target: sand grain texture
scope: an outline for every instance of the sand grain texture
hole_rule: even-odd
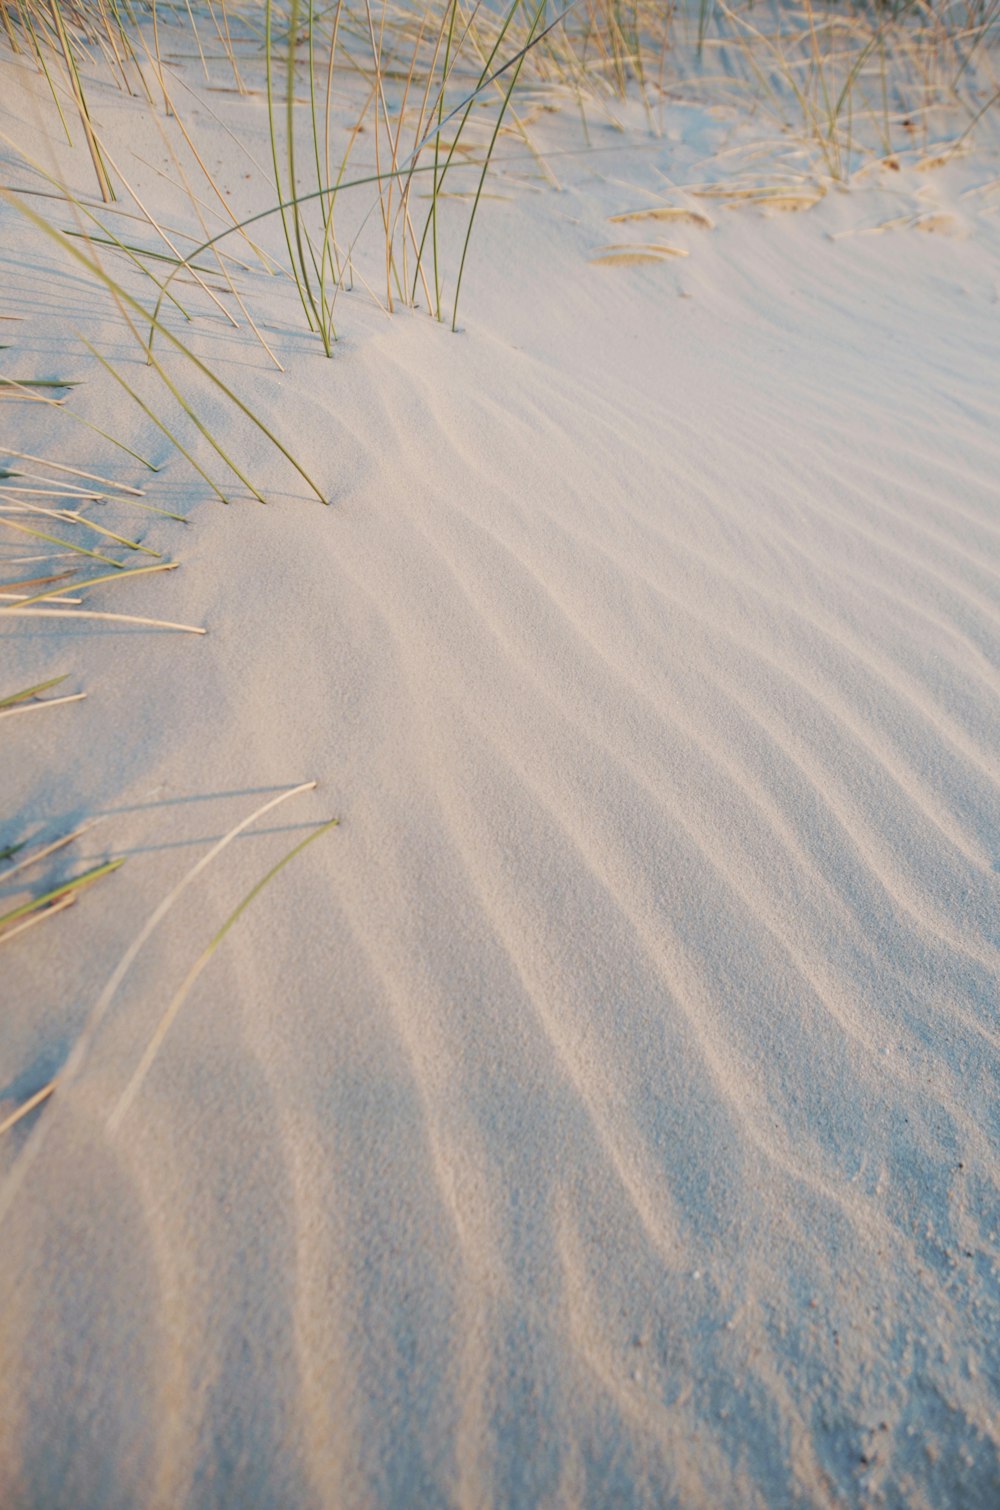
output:
[[[60,1068],[125,945],[205,846],[281,786],[319,777],[319,790],[231,849],[169,916],[114,999],[77,1080],[10,1133],[0,1152],[5,1178],[47,1127],[3,1218],[0,1503],[12,1506],[592,1505],[985,1507],[1000,1501],[998,1029],[998,223],[984,213],[966,237],[841,235],[882,215],[883,190],[829,195],[806,214],[671,219],[686,260],[623,268],[589,263],[700,146],[701,115],[677,106],[664,139],[597,133],[608,159],[561,161],[562,191],[484,203],[461,334],[345,299],[345,339],[327,363],[294,330],[294,295],[278,291],[268,312],[288,373],[211,327],[206,346],[331,491],[331,509],[307,501],[256,435],[231,427],[274,501],[221,508],[173,462],[166,485],[194,508],[190,528],[151,521],[145,538],[185,560],[121,608],[209,627],[204,641],[95,626],[6,631],[12,679],[55,663],[86,675],[85,703],[9,724],[1,751],[12,809],[65,819],[105,812],[99,841],[130,859],[105,890],[5,949],[2,1087],[12,1103]],[[337,813],[342,825],[309,850],[233,932],[200,980],[114,1138],[106,1124],[173,990],[214,929],[304,823]],[[74,271],[13,227],[10,301],[55,300],[32,330],[41,361],[56,348],[59,309],[89,296]],[[977,169],[965,161],[932,180],[942,216]],[[79,757],[53,768],[55,737]]]

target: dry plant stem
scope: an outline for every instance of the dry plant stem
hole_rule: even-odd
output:
[[[148,362],[181,409],[226,465],[260,503],[266,503],[265,499],[238,465],[221,445],[171,378],[150,345],[146,350]],[[124,300],[128,298],[123,289],[105,276],[106,281],[125,323],[139,346],[143,346],[142,338],[129,313]],[[184,346],[180,347],[201,369],[218,382],[206,367]],[[231,391],[227,389],[227,396],[236,399]],[[137,305],[141,312],[146,313],[142,306]],[[176,343],[176,337],[171,337]]]
[[[174,164],[181,176],[185,191],[193,202],[204,204],[205,208],[234,224],[236,219],[231,207],[201,158],[196,152],[175,107],[172,103],[167,118],[174,118],[184,140],[225,212],[224,216],[196,196],[187,179],[170,139],[157,118],[160,135]],[[206,110],[213,120],[240,151],[258,174],[265,176],[265,170],[242,141],[212,109],[203,96],[195,93],[182,77],[173,77],[173,83],[183,89],[197,101],[199,108]],[[265,272],[270,275],[281,271],[280,265],[255,243],[244,237]]]
[[[172,106],[163,82],[160,60],[161,54],[159,36],[157,4],[157,0],[150,0],[150,9],[152,21],[154,45],[154,50],[151,54],[140,34],[139,40],[159,84],[163,97],[165,114],[169,117],[172,112]]]
[[[69,557],[72,553],[68,551],[61,552],[50,552],[24,556],[3,556],[3,565],[8,566],[44,563],[50,565],[57,560]],[[44,578],[40,580],[49,580]]]
[[[51,6],[51,11],[68,74],[103,200],[107,203],[114,202],[115,196],[90,117],[85,97],[63,20],[61,5],[56,0]]]
[[[158,59],[154,61],[147,48],[147,56],[157,75],[166,105],[168,116],[173,119],[187,147],[217,199],[228,220],[235,229],[240,228],[232,209],[197,149],[167,89]],[[271,259],[244,234],[244,239],[269,274],[273,270]],[[169,149],[176,165],[177,159],[171,144]],[[170,140],[161,131],[164,141]],[[182,80],[176,80],[185,88]]]
[[[159,224],[146,206],[111,155],[105,147],[105,154],[140,211],[148,223],[168,248],[174,260],[181,263],[185,260],[164,227]],[[205,292],[224,318],[233,328],[238,328],[238,322],[234,319],[209,286],[205,283],[198,270],[189,261],[184,264],[192,274],[199,287]],[[216,257],[221,273],[229,283],[228,275],[220,258]]]
[[[82,700],[87,696],[85,692],[50,699],[43,699],[38,701],[0,710],[0,718],[15,716]]]
[[[393,255],[391,255],[391,239],[393,239],[393,228],[387,226],[385,222],[385,197],[382,191],[385,181],[405,177],[407,187],[417,167],[415,164],[422,148],[434,135],[434,130],[427,134],[426,139],[422,140],[414,149],[402,166],[397,165],[395,153],[393,161],[395,166],[387,171],[379,170],[378,161],[379,147],[376,141],[376,172],[363,178],[357,178],[349,183],[343,184],[343,175],[356,138],[363,128],[363,123],[369,111],[370,104],[375,103],[375,109],[376,127],[378,127],[379,115],[379,91],[381,91],[381,66],[378,55],[378,44],[374,44],[370,38],[369,43],[375,51],[375,66],[376,76],[369,95],[354,128],[344,155],[337,181],[331,190],[317,190],[316,195],[322,196],[326,191],[334,195],[342,189],[355,189],[366,184],[375,184],[379,191],[375,201],[381,209],[384,222],[384,237],[387,237],[387,278],[388,304],[383,307],[386,314],[391,314],[391,274],[394,270]],[[363,232],[376,205],[373,204],[357,231],[347,251],[346,265],[348,269],[352,270],[352,258],[353,246]],[[427,290],[427,282],[422,269],[420,269],[421,280],[427,293],[427,307],[432,308],[431,299]],[[360,278],[374,299],[379,302],[378,295]],[[442,40],[439,37],[434,56],[436,61]],[[405,299],[405,293],[399,287],[400,299]],[[451,115],[455,115],[462,109],[460,105]],[[420,123],[423,122],[423,110],[421,108]],[[400,128],[402,128],[402,115],[400,115]],[[409,223],[409,217],[406,213],[406,223]],[[403,240],[403,251],[405,251],[405,240]],[[412,227],[409,228],[412,237]]]
[[[737,28],[754,39],[769,53],[791,89],[809,129],[810,135],[818,141],[831,177],[838,177],[837,155],[831,152],[818,123],[811,101],[799,86],[780,49],[756,27],[735,12],[721,0],[716,0],[720,10]],[[775,91],[757,63],[750,48],[745,48],[744,53],[751,69],[765,94],[775,99]]]
[[[45,1100],[55,1088],[58,1082],[54,1079],[33,1095],[0,1123],[0,1135],[9,1130]],[[68,898],[50,908],[48,912],[26,921],[21,927],[11,931],[11,936],[54,912],[63,910],[76,899]]]
[[[26,599],[27,593],[19,592],[0,592],[0,597],[6,602],[22,602]],[[60,604],[73,604],[74,607],[80,607],[84,598],[51,598],[50,602],[60,602]]]
[[[62,126],[68,146],[72,146],[72,137],[59,98],[59,92],[56,87],[45,60],[45,49],[39,44],[34,28],[30,22],[30,17],[26,12],[22,12],[22,17],[25,21],[35,57],[45,78]],[[6,18],[6,7],[0,7]]]
[[[525,125],[512,104],[507,108],[514,128],[540,170],[551,186],[557,190],[561,190],[561,184],[541,153],[536,149],[530,138]],[[479,44],[478,36],[473,32],[473,42],[482,64],[484,58],[483,51]],[[502,102],[503,93],[498,82],[496,87]],[[485,70],[488,71],[488,63]]]
[[[186,358],[248,418],[281,453],[307,484],[321,502],[328,503],[327,499],[294,457],[273,433],[233,391],[164,324],[107,274],[96,259],[89,258],[67,238],[10,191],[0,188],[0,197],[5,198],[34,224],[58,244],[108,288],[121,307],[126,306],[151,322]],[[159,375],[187,412],[192,413],[160,365],[153,359]],[[224,457],[235,473],[262,503],[263,498],[229,459]],[[216,450],[220,449],[196,416],[191,414],[195,423]],[[137,340],[141,340],[129,321]]]
[[[58,583],[70,583],[75,575],[73,570],[56,573],[52,573],[4,583],[5,596],[14,593],[21,594],[31,589]],[[4,567],[14,564],[24,564],[19,559],[14,562],[4,556],[3,563]],[[64,591],[61,587],[53,589],[58,592]]]
[[[118,858],[95,867],[69,882],[59,885],[0,916],[0,930],[53,901],[69,893],[77,893],[83,888],[118,869],[124,862],[124,858]],[[0,942],[4,935],[0,931]]]
[[[286,71],[286,132],[289,181],[294,195],[297,184],[294,115],[295,93],[295,71],[299,18],[299,0],[291,0]],[[294,205],[292,219],[298,263],[313,315],[327,356],[332,354],[326,324],[314,297],[306,263],[304,245],[308,247],[315,274],[320,280],[320,272],[310,238],[303,222],[299,205]]]
[[[179,183],[155,163],[135,152],[135,159],[174,189],[180,189],[198,216],[203,235],[209,234],[203,210],[219,218],[216,211],[201,198],[191,184],[182,167],[175,163],[179,170]],[[132,246],[132,248],[143,256],[175,264],[179,259],[146,247]],[[251,265],[232,252],[226,252],[226,263],[232,263],[243,273],[251,271]],[[188,230],[167,226],[170,233],[182,239],[196,243],[198,238]],[[140,220],[144,218],[127,210],[119,204],[108,209],[117,214]],[[211,273],[212,269],[199,267],[199,271]],[[92,237],[96,242],[101,238]]]
[[[188,524],[190,521],[187,515],[180,514],[175,511],[162,508],[151,504],[143,500],[130,497],[124,500],[115,498],[109,501],[127,502],[131,507],[177,522]]]
[[[16,508],[0,506],[0,510],[7,518],[11,512],[25,513],[31,516],[39,516],[87,527],[129,549],[133,549],[158,559],[160,553],[120,535],[104,526],[92,521],[78,511],[63,509],[54,510],[35,504],[24,503],[19,501]],[[0,497],[6,496],[6,490],[0,488]],[[16,493],[27,490],[10,490]]]
[[[194,41],[198,52],[206,82],[211,78],[209,72],[201,43],[200,34],[191,7],[191,0],[184,0]]]
[[[242,833],[259,819],[287,800],[318,787],[314,780],[284,790],[266,802],[228,831],[187,873],[170,893],[158,905],[125,953],[106,984],[94,1008],[85,1030],[85,1034],[91,1033],[106,1011],[139,953],[149,938],[184,892],[211,863]]]
[[[30,915],[6,931],[0,942],[7,942],[31,928],[74,905],[78,899],[74,894],[70,894],[42,909],[38,912]],[[16,1116],[13,1121],[20,1120]]]
[[[339,819],[334,818],[322,824],[299,843],[263,876],[237,906],[214,936],[191,968],[163,1015],[133,1075],[108,1120],[108,1133],[113,1136],[127,1112],[154,1062],[168,1032],[196,982],[216,950],[243,913],[279,872],[307,847],[339,823]]]
[[[835,136],[836,124],[846,105],[848,119],[847,134],[847,163],[849,167],[852,148],[853,105],[853,92],[854,86],[868,57],[877,49],[882,59],[882,74],[884,142],[887,152],[891,150],[891,141],[889,132],[886,87],[886,64],[881,27],[862,51],[846,78],[832,112],[830,126],[831,136]]]
[[[529,31],[527,45],[522,51],[509,81],[505,96],[496,121],[486,156],[470,216],[458,272],[451,329],[457,331],[457,318],[459,297],[472,230],[486,178],[489,164],[507,107],[509,103],[532,38],[545,10],[546,0],[539,0]]]
[[[421,22],[410,60],[401,100],[399,105],[395,132],[392,132],[388,116],[386,122],[391,144],[393,169],[398,171],[401,160],[403,131],[408,103],[416,72],[419,50],[423,42],[426,25],[426,16]],[[401,271],[404,299],[406,289],[409,285],[407,239],[416,253],[417,239],[409,208],[408,186],[409,180],[401,181],[401,192],[390,235],[395,238],[397,224],[402,223],[402,267]],[[425,297],[430,308],[429,288],[424,270],[418,263],[417,270],[423,284]],[[417,120],[416,135],[420,134],[426,101],[426,91],[425,98],[421,105]]]
[[[155,565],[133,568],[121,568],[114,573],[106,574],[74,583],[74,590],[80,592],[92,587],[110,582],[119,582],[130,577],[175,570],[180,566],[178,562],[164,562]],[[57,587],[25,599],[19,606],[24,607],[36,603],[56,598],[63,589]],[[0,607],[0,616],[7,611],[6,607]]]
[[[0,598],[6,603],[24,604],[29,598],[28,594],[20,591],[13,591],[5,589],[0,594]],[[69,587],[55,591],[51,601],[55,603],[79,605],[84,601],[78,597],[69,597],[63,595],[69,591]]]
[[[0,515],[0,524],[37,538],[62,547],[67,550],[95,559],[108,566],[120,566],[113,559],[69,541],[32,528],[5,515]]]
[[[69,833],[31,853],[0,874],[0,885],[6,885],[16,875],[40,862],[81,837],[99,824],[102,820],[98,818],[91,820]],[[55,682],[62,682],[66,677],[55,678]],[[55,683],[46,683],[45,687]]]
[[[54,509],[24,501],[23,496],[17,496],[10,502],[0,502],[0,513],[7,517],[14,513],[31,517],[38,516],[89,528],[122,546],[158,558],[160,553],[120,535],[106,527],[92,521],[77,510],[63,509]],[[42,490],[11,489],[11,494],[18,495]],[[0,499],[6,499],[8,491],[0,487]],[[68,495],[46,492],[45,496],[63,497]]]
[[[12,605],[5,608],[5,612],[28,618],[44,618],[62,620],[74,620],[78,619],[117,622],[203,635],[208,632],[205,628],[145,617],[89,610],[63,609],[56,607],[39,609],[20,605]]]
[[[414,137],[419,141],[423,134],[432,84],[440,51],[445,39],[449,12],[445,11],[435,39],[433,53],[426,74],[423,94],[417,115]],[[415,274],[411,291],[411,304],[415,302],[416,278],[418,273],[423,284],[428,311],[434,308],[414,231],[411,227],[417,270]],[[409,202],[413,174],[411,169],[404,182],[401,195],[401,206],[409,226]],[[402,129],[402,112],[398,129]],[[415,163],[415,158],[410,158],[411,163]]]
[[[399,107],[396,129],[393,133],[383,91],[381,91],[392,155],[391,160],[393,170],[398,170],[400,159],[400,145],[407,106],[426,25],[426,18],[422,18],[411,56],[407,75]],[[407,247],[407,235],[416,251],[417,245],[416,234],[409,211],[408,194],[409,179],[402,186],[399,206],[392,226],[389,231],[390,240],[395,237],[395,224],[402,221],[402,284],[404,290],[409,286]],[[418,259],[414,287],[417,274],[421,277],[429,309],[431,305],[426,277]],[[419,137],[426,100],[426,89],[425,98],[418,117],[417,132]],[[427,87],[431,81],[428,73]],[[389,201],[391,206],[391,183]]]
[[[327,198],[329,202],[327,225],[321,257],[321,267],[329,254],[329,263],[334,264],[337,249],[333,236],[334,212],[337,193],[343,188],[352,187],[351,183],[344,184],[343,179],[364,118],[375,96],[375,85],[371,86],[356,125],[347,142],[335,182],[331,186],[319,189],[309,197],[319,199],[322,214]],[[331,324],[330,331],[333,339],[332,314],[338,291],[345,278],[352,279],[355,275],[349,247],[345,258],[340,261],[330,299]],[[375,303],[380,303],[379,297],[358,274],[359,279],[370,293]],[[329,174],[326,181],[329,184]]]
[[[436,236],[436,208],[446,174],[451,166],[461,135],[474,103],[480,94],[499,80],[504,74],[514,68],[514,83],[525,56],[562,23],[571,7],[564,9],[549,26],[536,36],[529,34],[528,42],[500,67],[491,73],[493,61],[502,44],[517,8],[519,0],[514,0],[480,74],[474,89],[437,127],[435,133],[435,149],[440,139],[442,126],[460,113],[462,117],[443,168],[439,174],[436,157],[435,162],[431,210],[427,218],[418,253],[418,263],[422,258],[429,227]],[[476,196],[477,205],[485,179],[485,175],[507,103],[503,103],[483,167],[483,173]],[[410,163],[415,163],[418,154],[426,143],[425,137],[411,156]],[[538,15],[544,12],[545,5],[541,3],[533,25],[537,26]],[[437,319],[441,318],[439,298],[435,310]],[[508,102],[513,89],[513,83],[503,99]],[[436,251],[433,259],[437,266]]]
[[[435,289],[435,317],[441,320],[441,295],[439,267],[437,208],[440,186],[438,173],[440,154],[440,139],[444,121],[444,93],[449,73],[449,65],[458,0],[451,0],[448,30],[442,74],[442,83],[438,101],[438,124],[434,139],[434,171],[431,212],[434,285]]]
[[[22,160],[54,187],[61,198],[71,205],[78,214],[84,216],[103,231],[115,248],[121,251],[138,270],[161,290],[161,295],[166,294],[187,322],[192,318],[174,295],[168,291],[166,283],[161,283],[133,250],[81,200],[30,156],[19,149],[4,133],[0,132],[0,140],[18,153]],[[76,233],[86,241],[91,244],[86,232],[81,227]],[[185,267],[194,274],[194,270],[185,261]]]
[[[261,210],[219,233],[193,250],[190,257],[197,257],[235,231],[245,232],[246,228],[273,215],[317,199],[321,200],[345,189],[371,185],[387,177],[401,178],[422,171],[434,171],[433,164],[421,169],[418,160],[425,147],[439,138],[442,130],[453,119],[467,109],[471,101],[511,69],[518,68],[525,55],[538,45],[560,25],[571,7],[567,7],[549,25],[485,79],[451,111],[430,128],[415,146],[406,161],[397,170],[390,170],[380,175],[367,175],[343,184],[323,187]],[[152,331],[158,329],[166,331],[159,318],[163,295],[161,294],[150,318]],[[49,234],[58,238],[60,234],[38,217],[34,217]],[[166,278],[166,287],[178,275],[180,268],[175,268]],[[171,338],[185,353],[188,349],[172,334]],[[11,191],[0,189],[1,193],[12,199]],[[131,304],[138,308],[138,301],[130,300]],[[259,425],[259,421],[251,413],[250,417]],[[107,280],[107,275],[102,272],[98,275]],[[221,382],[209,373],[220,387]]]
[[[488,74],[514,12],[513,5],[508,13],[507,19],[482,67],[476,88],[463,106],[459,106],[462,115],[443,167],[439,169],[440,123],[435,139],[434,177],[432,187],[432,202],[416,254],[418,269],[422,266],[424,249],[429,230],[436,239],[437,217],[437,203],[443,191],[444,181],[450,167],[479,90]],[[441,319],[439,283],[435,275],[435,286],[436,298],[433,307],[436,318]],[[404,192],[409,194],[413,173],[412,168]],[[438,101],[439,114],[443,104],[443,84]],[[411,298],[415,298],[416,276],[411,293]],[[443,73],[447,76],[447,57]],[[434,262],[436,275],[437,260],[435,251]]]
[[[106,1013],[133,963],[146,942],[186,889],[224,849],[257,820],[288,799],[316,787],[315,780],[285,790],[261,806],[225,834],[195,865],[157,907],[118,963],[91,1011],[58,1079],[64,1093],[83,1069],[95,1036]],[[4,1219],[44,1142],[45,1125],[41,1122],[35,1129],[0,1189],[0,1223]]]
[[[265,0],[265,74],[269,129],[276,192],[279,200],[279,210],[292,273],[310,330],[315,330],[314,307],[311,291],[304,268],[298,271],[295,251],[285,205],[278,151],[278,140],[275,120],[273,74],[272,31],[272,0]],[[290,55],[293,59],[294,35],[289,41]],[[293,93],[294,75],[288,89],[290,101]],[[291,186],[293,199],[295,195],[294,179]]]
[[[5,603],[23,604],[27,599],[27,594],[2,591],[0,597]],[[65,597],[57,594],[50,600],[55,603],[69,605],[81,605],[83,600],[77,597]]]
[[[11,49],[15,54],[19,54],[21,50],[18,44],[16,35],[9,14],[8,8],[5,3],[0,6],[0,12]]]
[[[64,479],[51,479],[29,472],[6,472],[6,475],[22,479],[17,483],[0,482],[0,492],[14,502],[22,498],[43,497],[58,500],[110,501],[119,503],[123,501],[117,494],[111,494],[97,488],[81,488]],[[22,504],[22,508],[31,508],[31,504]],[[38,487],[31,484],[43,484]]]
[[[365,9],[375,74],[376,102],[374,117],[374,142],[376,173],[379,181],[378,185],[379,203],[383,224],[385,247],[386,301],[390,314],[393,310],[392,289],[393,261],[392,257],[391,214],[392,179],[383,189],[381,162],[381,149],[380,105],[386,129],[391,141],[391,131],[384,91],[381,52],[385,12],[383,7],[383,28],[377,41],[376,39],[369,0],[365,0]]]
[[[989,110],[1000,101],[1000,89],[998,89],[975,114],[962,134],[952,146],[948,152],[949,156],[956,155],[962,148],[974,128]]]
[[[336,0],[327,69],[326,85],[323,156],[321,161],[316,102],[314,44],[316,27],[314,21],[314,0],[309,0],[309,23],[308,34],[311,118],[317,184],[329,183],[332,179],[330,149],[333,73],[343,5],[343,0]],[[328,264],[330,280],[335,286],[340,277],[333,227],[334,201],[332,196],[328,205],[321,201],[320,207],[323,224],[323,235],[320,254],[319,283],[322,317],[329,342],[337,339],[332,317],[333,301],[327,294]]]
[[[240,95],[246,94],[246,90],[239,72],[236,60],[235,52],[231,38],[226,0],[222,0],[221,6],[224,30],[223,40],[233,73],[235,82]]]
[[[64,413],[73,420],[124,452],[152,473],[156,473],[161,469],[115,437],[109,434],[65,405],[65,400],[56,400],[39,395],[37,399]]]
[[[203,479],[221,502],[228,505],[230,500],[190,452],[157,414],[145,402],[136,391],[86,339],[80,336],[82,343],[91,353],[101,365],[134,401]]]
[[[143,497],[143,490],[124,483],[111,480],[90,472],[28,453],[17,451],[5,446],[0,446],[0,453],[10,456],[18,460],[24,460],[46,466],[53,470],[64,472],[92,481],[101,483],[105,486],[139,497]]]

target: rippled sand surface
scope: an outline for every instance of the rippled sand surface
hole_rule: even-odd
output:
[[[148,589],[149,612],[209,625],[205,641],[79,631],[61,649],[103,678],[74,724],[78,763],[43,777],[48,729],[23,727],[13,784],[50,815],[105,813],[103,842],[131,857],[112,888],[4,953],[4,1086],[66,1059],[124,946],[201,851],[272,789],[316,776],[321,788],[207,871],[136,960],[71,1087],[10,1134],[3,1157],[0,1499],[12,1506],[927,1506],[981,1510],[1000,1501],[998,1026],[998,221],[984,216],[963,236],[840,237],[871,201],[836,195],[804,215],[730,214],[668,227],[689,258],[646,268],[588,261],[680,148],[615,139],[607,170],[570,164],[564,190],[486,206],[461,337],[407,313],[388,322],[358,299],[332,364],[314,356],[278,304],[290,369],[281,381],[235,350],[227,359],[273,424],[333,485],[330,510],[303,500],[252,436],[233,433],[275,481],[272,506],[198,504],[183,540],[151,525],[186,566]],[[304,822],[337,813],[342,824],[287,870],[212,959],[114,1135],[106,1124],[174,988],[214,929]],[[936,191],[947,209],[966,182],[954,166]]]

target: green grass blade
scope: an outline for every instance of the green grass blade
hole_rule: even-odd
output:
[[[0,699],[0,709],[4,709],[31,698],[42,692],[60,684],[66,680],[70,673],[66,673]],[[65,587],[54,591],[65,591]]]
[[[77,895],[81,890],[106,875],[111,873],[124,864],[124,856],[100,865],[69,882],[63,883],[43,894],[28,901],[0,916],[0,930],[21,918],[71,894]]]
[[[494,127],[486,155],[471,211],[457,277],[451,331],[457,330],[457,317],[460,292],[472,231],[493,151],[525,57],[532,44],[532,39],[544,12],[547,0],[539,0],[529,32],[527,45],[522,50],[514,67]]]

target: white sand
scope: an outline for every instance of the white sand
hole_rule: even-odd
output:
[[[243,286],[289,369],[278,377],[251,338],[204,314],[195,340],[331,492],[324,510],[252,429],[208,405],[273,503],[220,506],[177,457],[157,483],[50,410],[4,404],[2,442],[148,486],[148,501],[193,512],[189,527],[122,509],[106,515],[182,562],[181,571],[92,595],[91,606],[208,626],[205,639],[105,625],[4,624],[2,691],[66,670],[87,701],[0,725],[1,843],[104,821],[49,869],[53,879],[115,854],[128,862],[70,910],[2,948],[1,1116],[67,1062],[116,963],[160,901],[224,831],[286,785],[321,782],[225,851],[158,928],[109,1006],[72,1081],[0,1141],[0,1502],[6,1507],[407,1505],[988,1506],[1000,1503],[997,744],[1000,225],[989,150],[929,173],[885,171],[797,216],[675,195],[715,225],[607,221],[707,176],[699,161],[740,136],[727,117],[670,105],[661,136],[596,126],[590,157],[565,119],[544,137],[564,188],[483,203],[457,338],[418,313],[386,318],[359,292],[340,301],[341,342],[329,363],[303,333],[294,290],[255,271]],[[86,377],[74,406],[166,460],[170,449],[67,335],[77,326],[128,353],[106,298],[5,208],[1,314],[21,314],[3,370]],[[275,880],[208,965],[114,1136],[106,1125],[184,972],[245,892],[315,820],[342,820]],[[55,155],[43,94],[24,67],[0,104],[0,130]],[[135,103],[107,92],[100,118],[139,188],[184,213],[143,163]],[[604,244],[657,238],[691,254],[647,267],[590,265]],[[259,101],[210,100],[261,159],[267,131]],[[893,218],[934,214],[951,234],[857,233]],[[240,155],[203,117],[224,181],[241,190]],[[33,551],[5,536],[4,559]]]

